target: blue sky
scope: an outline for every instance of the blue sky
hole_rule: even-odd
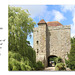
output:
[[[36,26],[34,27],[38,27],[37,23],[42,19],[44,19],[46,22],[51,21],[59,21],[61,24],[66,25],[71,25],[71,37],[75,36],[75,5],[13,5],[17,7],[22,7],[24,9],[28,9],[28,10],[31,15],[30,18],[31,16],[36,23]],[[28,36],[27,40],[30,41],[31,46],[33,47],[33,32],[32,34],[31,32],[32,36],[30,39]]]

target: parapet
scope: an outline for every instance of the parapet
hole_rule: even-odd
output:
[[[70,25],[65,25],[61,26],[48,26],[48,30],[55,30],[66,29],[70,29],[71,28]]]

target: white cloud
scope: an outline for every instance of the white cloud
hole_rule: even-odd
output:
[[[39,18],[40,14],[41,16],[46,12],[47,8],[47,6],[45,5],[14,5],[12,6],[19,7],[20,7],[24,9],[28,9],[29,13],[30,13],[32,18],[36,17],[37,15]]]
[[[25,8],[29,10],[29,14],[30,13],[32,18],[33,18],[37,17],[39,20],[39,22],[42,18],[43,19],[46,21],[50,20],[51,15],[51,11],[49,11],[47,10],[47,6],[45,5],[33,5],[29,6],[24,6],[24,10]]]
[[[75,5],[61,5],[61,10],[65,12],[68,11],[73,11],[75,9]]]
[[[30,13],[32,18],[33,18],[40,15],[42,16],[46,11],[47,10],[47,6],[43,5],[23,5],[25,6],[20,6],[24,9],[28,9],[29,13]]]
[[[73,23],[71,25],[71,37],[75,36],[75,5],[62,5],[61,8],[62,11],[65,12],[70,11],[72,14],[73,20],[72,18]]]
[[[54,20],[59,21],[66,19],[62,13],[56,10],[53,10],[52,13],[54,16]]]
[[[13,5],[17,7],[22,7],[24,9],[28,9],[29,13],[30,13],[32,18],[38,17],[36,18],[40,19],[38,20],[45,19],[45,21],[48,21],[52,18],[50,17],[54,17],[54,20],[60,21],[65,19],[65,18],[62,13],[56,10],[49,11],[47,10],[47,6],[45,5]]]
[[[47,10],[47,6],[43,5],[38,5],[34,6],[36,5],[32,5],[30,6],[25,6],[24,8],[28,9],[30,13],[33,18],[37,16],[38,16],[38,17],[43,15],[46,11]]]
[[[29,13],[30,13],[32,18],[33,18],[37,17],[39,20],[40,21],[42,19],[46,20],[44,21],[49,21],[52,15],[52,11],[48,11],[47,8],[47,6],[45,5],[23,5],[25,6],[20,6],[24,9],[28,9]]]

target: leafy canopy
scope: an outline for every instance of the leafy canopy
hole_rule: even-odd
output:
[[[9,70],[30,70],[34,67],[33,66],[36,62],[36,56],[35,52],[31,46],[30,47],[30,43],[31,42],[27,41],[27,36],[32,34],[31,33],[33,30],[33,26],[34,28],[35,23],[31,17],[28,16],[30,15],[28,11],[29,10],[25,10],[19,7],[16,7],[8,6],[8,42],[9,54],[8,52],[9,56]]]
[[[28,11],[29,10],[25,10],[19,7],[14,7],[8,6],[8,29],[9,29],[8,33],[9,45],[8,43],[9,47],[9,50],[17,51],[22,50],[24,50],[27,46],[29,43],[27,40],[27,36],[30,35],[32,34],[30,34],[33,30],[33,26],[34,28],[35,23],[31,17],[29,17],[30,15]]]

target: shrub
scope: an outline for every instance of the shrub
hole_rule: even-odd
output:
[[[30,66],[29,65],[25,65],[25,70],[28,71],[32,70]]]
[[[58,63],[62,63],[63,62],[61,57],[59,57],[55,59],[55,62]]]
[[[20,70],[20,62],[14,59],[15,58],[10,58],[9,61],[8,65],[9,63],[8,67],[9,65],[9,71],[13,70],[14,71]]]
[[[57,63],[55,67],[55,70],[58,71],[66,70],[66,67],[64,63]]]
[[[15,66],[14,65],[12,71],[18,71],[17,67]]]
[[[32,69],[31,66],[29,64],[31,64],[30,60],[26,56],[25,58],[22,57],[21,59],[20,54],[16,53],[9,52],[9,63],[8,63],[8,66],[9,68],[8,69],[9,69],[9,71],[30,71]],[[18,55],[19,55],[19,58]],[[19,59],[20,58],[20,59]]]
[[[66,67],[69,67],[69,61],[65,59]]]
[[[31,69],[32,68],[28,65],[25,65],[25,64],[21,62],[21,66],[20,64],[21,68],[21,70],[24,71],[30,71]]]
[[[40,61],[38,61],[35,65],[35,69],[38,70],[43,70],[44,68],[44,64]]]
[[[67,66],[68,67],[72,70],[74,70],[75,72],[75,38],[71,38],[71,47],[70,54],[68,54],[68,60],[65,61]]]
[[[67,60],[66,62],[66,66],[70,68],[71,70],[75,71],[75,61],[73,61]]]
[[[9,58],[13,58],[19,61],[20,61],[22,56],[18,53],[16,53],[9,51],[9,55],[8,53]]]

